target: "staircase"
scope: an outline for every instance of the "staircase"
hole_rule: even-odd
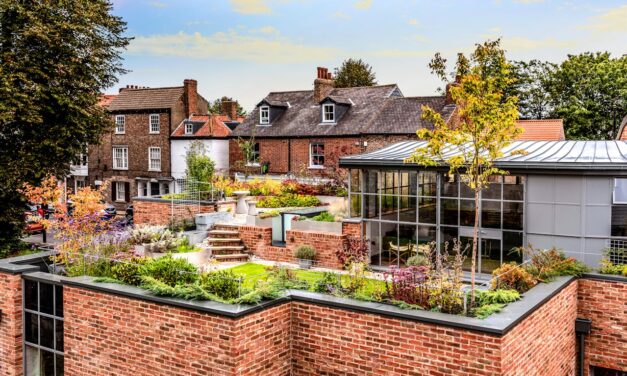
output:
[[[208,238],[204,240],[208,249],[216,260],[222,262],[245,262],[249,260],[249,255],[246,251],[246,248],[239,236],[237,229],[237,225],[221,224],[215,224],[212,229],[208,233]]]

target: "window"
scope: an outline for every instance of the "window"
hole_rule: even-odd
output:
[[[627,204],[627,179],[623,178],[614,178],[613,201],[614,204]]]
[[[270,110],[269,106],[261,106],[260,109],[260,115],[259,124],[269,124],[270,122]]]
[[[310,144],[310,167],[317,168],[324,168],[324,143],[315,142]]]
[[[192,134],[193,134],[193,123],[190,122],[185,124],[185,134],[189,135]]]
[[[120,170],[128,170],[128,147],[113,147],[113,169]]]
[[[323,115],[321,120],[325,123],[334,123],[335,121],[335,105],[333,104],[324,104],[322,108]]]
[[[159,114],[151,114],[149,118],[149,133],[154,134],[158,134],[160,131],[160,126],[159,121],[160,119]]]
[[[64,331],[63,310],[63,286],[42,282],[24,280],[24,326],[24,334],[23,338],[24,344],[24,355],[25,375],[63,375],[64,367],[64,350],[63,335]]]
[[[123,115],[116,115],[115,120],[116,125],[115,132],[117,134],[124,134],[125,132],[125,116]]]
[[[115,192],[116,192],[114,197],[116,201],[126,202],[126,182],[115,182]]]
[[[158,147],[149,147],[149,170],[152,171],[161,171],[161,149]]]

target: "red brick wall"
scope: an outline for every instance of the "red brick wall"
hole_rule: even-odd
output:
[[[574,375],[576,368],[576,341],[574,324],[577,317],[577,281],[574,281],[545,304],[520,323],[502,338],[502,375],[534,375],[553,376]]]
[[[622,282],[588,279],[579,279],[578,304],[578,317],[592,319],[592,332],[585,337],[585,364],[586,376],[590,365],[623,371],[627,373],[627,281]]]
[[[21,275],[16,275],[0,273],[0,310],[2,314],[0,321],[0,375],[7,376],[15,376],[22,375],[22,361],[23,357],[22,346],[22,284]]]
[[[363,237],[363,233],[362,222],[343,222],[342,225],[342,233],[349,236],[359,237],[359,238]]]
[[[134,211],[133,218],[135,224],[167,225],[173,216],[176,220],[189,219],[193,219],[195,214],[204,213],[210,213],[215,211],[215,205],[210,203],[192,204],[186,204],[180,203],[174,204],[174,210],[170,201],[166,200],[161,201],[133,199],[133,207]]]
[[[346,241],[346,235],[341,234],[321,233],[310,231],[288,230],[286,233],[286,241],[289,254],[293,257],[294,252],[297,247],[301,245],[310,245],[314,247],[316,251],[315,261],[317,266],[340,269],[344,266],[338,260],[336,254],[337,250],[343,247]]]

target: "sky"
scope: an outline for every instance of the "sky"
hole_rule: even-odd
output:
[[[627,1],[521,0],[167,0],[112,0],[114,13],[127,21],[127,35],[134,38],[123,55],[123,66],[131,72],[120,77],[119,85],[106,91],[111,93],[128,84],[152,87],[180,86],[185,78],[197,79],[199,93],[209,100],[229,95],[250,111],[269,91],[305,90],[312,89],[317,66],[328,67],[331,72],[347,58],[361,58],[372,66],[379,84],[397,83],[405,96],[434,95],[441,82],[429,71],[428,62],[437,51],[453,63],[458,52],[470,52],[475,43],[500,37],[510,60],[538,59],[555,62],[563,61],[568,55],[589,51],[609,51],[614,57],[627,53]]]

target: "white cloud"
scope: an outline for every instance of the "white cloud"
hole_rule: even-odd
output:
[[[359,10],[364,10],[369,9],[372,5],[373,0],[359,0],[355,2],[354,7]]]
[[[271,26],[265,26],[258,29],[253,30],[253,32],[257,33],[268,34],[279,34],[279,32],[275,27]]]
[[[139,36],[132,41],[128,48],[128,53],[137,55],[170,56],[204,59],[238,60],[262,63],[293,63],[331,60],[338,53],[336,49],[296,43],[285,37],[280,37],[278,33],[260,35],[242,34],[233,30],[226,32],[220,32],[209,35],[204,35],[198,32],[191,34],[185,32],[163,35]]]
[[[590,24],[583,27],[586,29],[590,29],[601,32],[623,32],[627,31],[627,5],[623,5],[612,9],[598,16],[592,17]]]
[[[547,48],[560,48],[573,47],[578,44],[572,40],[558,40],[554,38],[534,39],[523,37],[503,37],[502,42],[503,48],[511,52],[517,52],[527,50],[531,50]]]
[[[233,6],[233,10],[238,13],[247,14],[267,14],[271,13],[271,10],[265,2],[264,0],[230,0],[231,5]]]

